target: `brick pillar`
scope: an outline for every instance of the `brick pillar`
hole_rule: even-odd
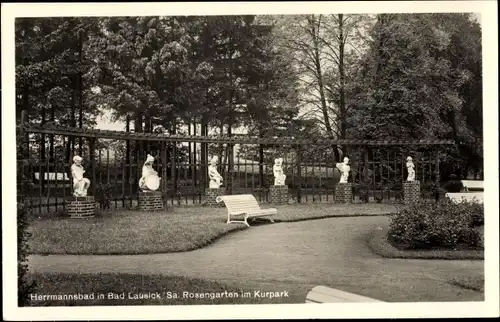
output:
[[[225,195],[225,190],[224,186],[219,188],[207,188],[205,191],[205,205],[211,207],[224,207],[224,203],[223,202],[219,203],[217,203],[216,199],[218,196],[222,196]]]
[[[420,201],[420,183],[417,179],[417,181],[409,182],[405,182],[403,183],[404,203],[409,204]]]
[[[351,183],[340,183],[336,186],[335,195],[335,203],[352,203],[352,188],[353,184]]]
[[[284,185],[278,185],[280,186],[273,185],[271,186],[270,187],[270,199],[271,203],[278,205],[281,205],[288,204],[288,186]]]
[[[162,192],[160,191],[140,191],[139,194],[139,210],[148,211],[154,211],[163,210],[164,208]]]
[[[90,218],[95,216],[96,204],[95,199],[94,201],[94,196],[87,196],[83,197],[70,197],[68,201],[67,207],[68,213],[71,218]]]

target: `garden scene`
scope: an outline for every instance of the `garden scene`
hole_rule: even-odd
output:
[[[484,301],[484,234],[481,27],[474,14],[388,14],[372,15],[326,14],[283,16],[211,16],[16,18],[17,204],[18,234],[19,306],[257,304],[352,302]]]

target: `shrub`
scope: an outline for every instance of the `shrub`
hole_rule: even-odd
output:
[[[448,192],[449,192],[453,193],[462,191],[463,187],[463,183],[460,181],[456,175],[450,175],[450,179],[449,181],[445,183],[443,188]]]
[[[448,191],[441,186],[442,185],[435,183],[437,182],[431,182],[429,183],[425,183],[421,186],[422,188],[423,195],[427,197],[433,197],[436,201],[436,202],[440,200],[445,199],[445,195]]]
[[[17,253],[18,287],[18,306],[25,306],[29,304],[29,294],[32,293],[36,286],[35,282],[27,280],[28,272],[27,257],[29,252],[28,241],[32,234],[28,231],[29,225],[30,209],[26,202],[26,198],[25,195],[29,186],[30,180],[27,174],[24,170],[29,163],[26,153],[28,150],[27,144],[24,140],[24,136],[22,131],[16,136],[17,146],[16,154],[18,163],[17,172],[17,180],[16,184],[17,190]]]
[[[32,293],[36,285],[34,282],[27,279],[28,273],[27,257],[29,252],[28,244],[28,240],[31,236],[31,234],[28,230],[29,224],[29,210],[21,198],[20,199],[17,204],[17,249],[18,271],[18,306],[26,306],[29,302],[29,294]]]
[[[99,186],[97,190],[98,190],[97,193],[99,197],[99,202],[101,211],[102,210],[109,210],[110,208],[113,197],[112,192],[113,194],[113,187],[111,184],[107,183]]]
[[[353,195],[355,195],[359,196],[360,200],[366,203],[370,202],[369,201],[369,186],[368,184],[360,183],[358,184],[353,185]]]
[[[390,242],[401,248],[418,249],[470,247],[477,247],[479,238],[476,227],[484,224],[484,208],[482,204],[478,204],[465,202],[456,204],[447,199],[436,203],[423,201],[402,210],[392,217],[388,237]]]

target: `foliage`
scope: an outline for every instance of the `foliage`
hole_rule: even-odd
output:
[[[100,184],[98,187],[97,192],[99,199],[100,209],[103,210],[109,210],[111,205],[111,201],[113,200],[113,190],[114,186],[110,183],[106,183],[104,184]]]
[[[466,202],[456,204],[450,200],[443,200],[437,203],[431,202],[421,202],[414,204],[407,208],[402,210],[396,215],[391,218],[390,228],[388,238],[394,244],[402,248],[415,249],[450,248],[467,247],[477,247],[479,238],[476,227],[484,224],[484,208],[483,204]]]
[[[464,187],[462,181],[460,180],[458,180],[457,176],[453,174],[453,175],[450,176],[450,180],[446,182],[443,186],[443,187],[447,192],[451,192],[453,193],[457,192],[461,192]]]
[[[22,18],[16,19],[16,87],[17,99],[16,110],[19,114],[21,109],[28,109],[31,121],[50,121],[60,125],[75,126],[81,105],[82,123],[88,126],[94,124],[96,113],[96,106],[91,104],[85,99],[90,88],[84,87],[81,81],[81,75],[86,72],[92,61],[85,53],[85,40],[95,31],[96,25],[88,18],[50,17],[52,18]]]
[[[382,257],[396,259],[396,258],[403,259],[438,260],[484,260],[484,248],[464,249],[408,249],[396,248],[388,239],[388,227],[381,227],[373,232],[372,235],[368,237],[368,247],[376,254]]]
[[[456,145],[441,152],[440,165],[443,178],[454,172],[463,177],[471,169],[481,169],[483,161],[482,130],[482,96],[481,27],[469,14],[396,14],[368,15],[341,14],[315,15],[262,16],[246,15],[222,16],[88,17],[23,18],[16,20],[16,110],[29,109],[31,121],[52,122],[59,125],[80,126],[93,126],[97,115],[103,111],[111,112],[113,120],[131,119],[134,132],[149,132],[159,128],[166,134],[182,133],[187,126],[200,125],[203,132],[232,135],[241,132],[263,137],[287,136],[311,139],[319,138],[408,139],[422,140],[439,138],[455,140]],[[269,146],[246,146],[239,150],[247,158],[264,163],[291,147]],[[71,154],[57,151],[74,147],[78,142],[45,136],[50,140],[50,149],[68,161]],[[392,169],[388,155],[370,152],[367,159],[380,161],[387,172],[402,177],[400,169]],[[339,161],[340,153],[351,156],[355,153],[344,146],[333,146],[322,152],[328,160]],[[233,148],[231,144],[218,146],[208,152],[232,162]],[[131,145],[131,150],[146,153],[160,149],[159,145],[148,147],[141,143]],[[317,156],[316,145],[303,146],[304,155]],[[45,146],[37,143],[33,153],[44,156]],[[171,144],[166,150],[169,161],[173,148]],[[179,158],[185,158],[185,152],[178,148]],[[206,162],[206,149],[202,149],[202,161]],[[391,179],[380,176],[382,183]],[[424,153],[415,149],[410,154]]]
[[[346,90],[350,83],[350,78],[360,52],[362,52],[365,42],[360,35],[360,31],[369,26],[370,17],[366,15],[350,15],[338,14],[324,15],[313,15],[278,16],[274,18],[281,39],[279,45],[290,51],[291,63],[300,75],[299,89],[301,102],[307,109],[308,118],[316,120],[321,126],[328,138],[345,137],[345,116],[347,112]]]
[[[354,184],[353,187],[353,195],[358,196],[359,196],[360,200],[364,202],[364,203],[368,203],[369,201],[369,184],[363,183],[359,183],[361,184]]]
[[[27,263],[27,258],[29,251],[28,241],[31,236],[28,230],[29,224],[29,213],[28,206],[22,202],[17,202],[17,235],[18,271],[18,306],[24,306],[28,303],[30,295],[36,287],[36,283],[27,279],[29,272]]]
[[[377,16],[377,22],[370,32],[370,47],[360,62],[355,86],[351,87],[352,108],[348,118],[348,136],[367,139],[393,139],[406,140],[449,139],[455,141],[458,145],[446,149],[441,158],[442,168],[454,164],[460,164],[459,169],[465,172],[467,168],[480,168],[482,163],[482,121],[481,82],[481,30],[479,24],[468,14],[382,14]]]
[[[31,233],[29,231],[30,219],[30,209],[27,203],[26,196],[27,185],[30,180],[27,174],[23,170],[25,166],[24,162],[26,161],[25,157],[26,145],[23,141],[24,137],[18,133],[17,138],[17,158],[18,162],[17,185],[17,212],[16,216],[17,220],[17,256],[18,288],[18,306],[26,306],[29,302],[30,295],[37,285],[34,282],[29,280],[27,277],[29,273],[27,262],[27,257],[30,251],[28,243],[31,237]]]

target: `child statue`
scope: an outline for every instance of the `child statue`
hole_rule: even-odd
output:
[[[73,164],[71,167],[71,172],[73,180],[73,191],[74,189],[73,195],[76,197],[83,197],[87,196],[87,191],[90,185],[90,180],[83,177],[85,170],[83,169],[82,162],[83,159],[77,155],[73,157]]]
[[[341,173],[341,175],[339,183],[347,183],[349,175],[350,167],[348,164],[349,162],[349,158],[345,157],[343,160],[343,163],[337,163],[336,166],[339,170]]]
[[[160,180],[161,178],[159,177],[157,172],[153,169],[152,165],[154,161],[154,157],[149,154],[148,154],[145,162],[142,168],[142,175],[139,181],[139,187],[142,191],[153,190],[153,191],[158,189]],[[155,179],[149,179],[147,178],[151,176],[155,177],[153,178]]]
[[[277,186],[281,186],[285,185],[286,175],[283,173],[282,164],[283,159],[281,158],[277,158],[274,160],[273,173],[275,178],[274,185]]]
[[[222,184],[223,179],[221,175],[219,173],[217,169],[218,156],[214,156],[211,160],[208,168],[208,172],[210,180],[209,184],[209,188],[219,188]]]
[[[410,156],[408,156],[406,160],[407,160],[406,166],[408,171],[408,175],[407,180],[408,182],[412,182],[415,181],[415,172],[414,167],[415,167]]]

